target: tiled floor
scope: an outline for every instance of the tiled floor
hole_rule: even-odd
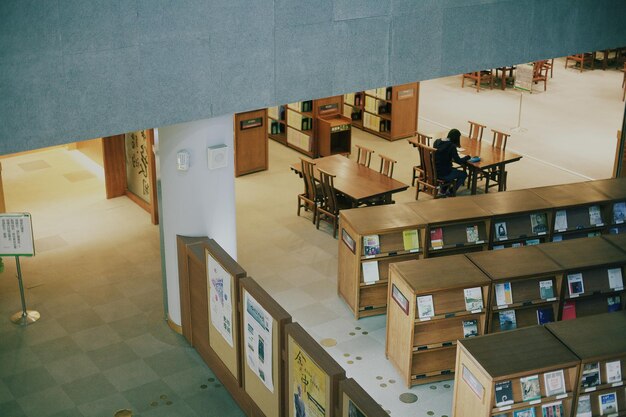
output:
[[[41,311],[42,320],[26,328],[17,327],[4,318],[20,309],[13,259],[5,258],[5,272],[0,275],[0,415],[4,417],[109,416],[122,407],[142,416],[237,416],[242,415],[223,388],[183,338],[171,331],[163,321],[158,228],[151,225],[148,214],[125,198],[105,200],[102,170],[76,151],[58,149],[2,160],[8,211],[29,211],[33,215],[37,257],[21,260],[29,307]],[[303,186],[287,167],[299,158],[297,153],[270,141],[270,170],[236,179],[239,263],[317,339],[334,338],[338,344],[325,349],[393,416],[450,416],[452,385],[451,381],[408,389],[399,383],[399,375],[384,358],[385,316],[379,316],[356,321],[336,294],[337,244],[325,226],[318,232],[307,217],[296,217],[296,195]],[[622,119],[624,105],[619,94],[622,74],[614,71],[578,72],[557,67],[546,91],[524,96],[523,125],[528,131],[512,136],[508,146],[525,154],[524,159],[510,167],[509,185],[512,189],[606,177],[611,173],[616,132]],[[440,131],[454,125],[464,131],[468,118],[495,128],[515,126],[520,95],[512,91],[461,89],[458,76],[422,83],[420,102],[420,131]],[[388,142],[354,129],[353,140],[398,160],[394,177],[408,183],[416,151],[404,141]],[[410,391],[419,397],[413,405],[400,402],[399,395]],[[414,188],[395,196],[397,202],[414,200]]]

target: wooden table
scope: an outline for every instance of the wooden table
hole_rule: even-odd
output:
[[[478,156],[482,159],[477,162],[467,162],[467,167],[472,171],[470,188],[472,194],[476,194],[478,174],[492,168],[497,168],[499,177],[502,178],[504,174],[506,164],[520,160],[522,156],[512,152],[493,148],[489,142],[484,142],[471,139],[466,136],[461,136],[461,148],[458,153],[461,155]],[[500,181],[497,191],[504,191],[505,181]],[[415,137],[407,140],[416,148],[418,143]],[[445,137],[445,133],[432,136],[434,138],[440,138]]]
[[[341,155],[332,155],[330,156],[314,159],[315,167],[325,171],[336,176],[334,180],[335,189],[349,198],[352,202],[352,207],[357,207],[367,201],[378,197],[382,197],[385,203],[391,203],[391,194],[408,189],[409,185],[403,183],[379,173],[379,172],[357,163]],[[291,169],[296,173],[301,174],[301,166],[299,162],[291,165]],[[316,169],[316,177],[319,175]]]

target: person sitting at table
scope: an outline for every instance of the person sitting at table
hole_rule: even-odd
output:
[[[434,141],[433,146],[436,150],[435,155],[435,166],[438,178],[447,181],[451,181],[456,180],[455,193],[461,185],[463,185],[467,177],[467,173],[463,170],[456,169],[451,166],[453,161],[460,165],[465,164],[470,158],[470,156],[465,156],[461,158],[456,150],[460,145],[460,140],[461,134],[459,130],[455,129],[451,129],[448,133],[446,138],[441,138]],[[445,195],[453,195],[452,190],[447,190]]]

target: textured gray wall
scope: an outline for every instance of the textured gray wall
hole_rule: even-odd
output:
[[[0,154],[205,118],[307,98],[311,98],[455,74],[471,70],[626,45],[626,0],[0,0]]]

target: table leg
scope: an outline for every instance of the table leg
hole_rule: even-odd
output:
[[[477,193],[477,182],[478,174],[480,170],[476,168],[471,168],[472,173],[471,176],[472,177],[471,182],[471,194],[474,195]]]
[[[498,187],[498,191],[505,191],[506,189],[505,167],[505,165],[503,164],[499,164],[498,167],[498,178],[499,182]]]

